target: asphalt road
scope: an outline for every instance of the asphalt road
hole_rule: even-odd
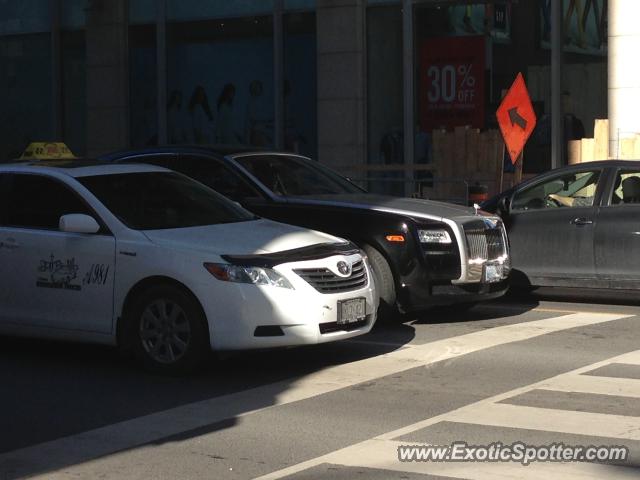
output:
[[[640,297],[633,293],[609,294],[546,290],[531,296],[505,299],[458,314],[440,308],[404,323],[377,326],[371,334],[351,341],[314,347],[236,355],[208,364],[202,372],[186,378],[169,378],[145,374],[111,348],[0,337],[0,479],[24,478],[100,479],[243,479],[260,477],[301,479],[554,478],[640,478]],[[536,462],[526,467],[517,462],[399,462],[398,446],[449,445],[455,441],[472,445],[509,444],[586,446],[615,445],[629,447],[630,457],[624,462]]]

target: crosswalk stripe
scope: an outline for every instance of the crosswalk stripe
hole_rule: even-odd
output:
[[[637,473],[627,468],[603,464],[575,462],[569,463],[557,463],[535,462],[525,466],[517,462],[399,462],[397,452],[399,446],[406,445],[401,442],[384,440],[372,440],[359,444],[357,447],[338,451],[326,456],[323,463],[328,463],[348,466],[363,467],[410,473],[478,480],[510,479],[537,480],[544,478],[556,478],[566,480],[600,480],[604,478],[614,480],[637,479]],[[269,477],[260,477],[264,480]]]
[[[635,417],[565,410],[559,410],[526,406],[494,403],[484,403],[467,408],[463,408],[453,412],[447,417],[447,421],[453,422],[494,426],[499,427],[514,428],[574,434],[586,434],[586,425],[592,434],[603,437],[631,440],[640,440],[640,417]]]
[[[260,477],[255,480],[273,480],[297,473],[322,463],[330,463],[371,467],[366,454],[367,450],[384,443],[393,443],[395,439],[444,421],[480,425],[548,431],[582,435],[616,438],[623,440],[640,440],[640,417],[622,416],[528,407],[496,403],[548,385],[554,386],[561,384],[567,379],[572,379],[582,374],[613,363],[631,363],[640,358],[640,350],[631,352],[567,372],[548,379],[503,393],[437,416],[386,433],[375,438],[281,470]],[[512,471],[504,476],[483,463],[463,463],[460,471],[439,474],[448,476],[473,479],[474,472],[488,471],[487,476],[479,476],[478,479],[491,478],[528,478]],[[624,470],[615,469],[610,472],[596,469],[597,473],[590,473],[593,465],[571,464],[567,475],[558,474],[556,478],[629,478]],[[412,472],[405,469],[409,463],[399,462],[396,455],[384,468]],[[536,464],[536,468],[551,472],[562,464],[554,463],[549,465]],[[597,385],[599,376],[584,377],[594,379],[590,385]],[[547,475],[540,474],[530,478],[542,478]],[[528,472],[531,465],[524,468],[521,472]],[[391,448],[392,453],[396,454],[396,449]]]
[[[47,468],[60,468],[67,465],[76,465],[94,458],[127,449],[231,418],[236,418],[256,413],[265,409],[306,399],[400,372],[468,354],[493,347],[579,327],[594,325],[630,317],[626,314],[574,313],[545,319],[503,326],[436,341],[409,348],[402,348],[390,353],[331,367],[293,381],[284,381],[224,396],[197,402],[33,446],[0,455],[0,468],[8,463],[18,472],[29,474]]]
[[[610,395],[624,397],[640,398],[640,379],[634,379],[580,375],[572,375],[539,384],[536,389],[566,392],[585,393],[591,394]]]

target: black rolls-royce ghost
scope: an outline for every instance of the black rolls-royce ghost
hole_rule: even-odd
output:
[[[487,211],[500,214],[507,228],[510,241],[513,271],[512,282],[517,286],[553,286],[634,289],[640,288],[640,161],[607,160],[580,164],[559,168],[532,178],[486,201],[481,207]]]
[[[462,206],[416,199],[389,197],[369,194],[348,180],[317,162],[295,154],[227,148],[174,146],[149,148],[106,155],[103,160],[118,162],[151,163],[164,166],[187,175],[209,186],[260,216],[283,222],[327,232],[353,241],[366,252],[371,262],[383,309],[409,311],[421,310],[432,305],[470,304],[502,295],[506,291],[509,268],[508,245],[502,221],[497,217]]]

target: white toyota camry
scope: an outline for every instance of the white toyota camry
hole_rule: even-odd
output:
[[[194,367],[209,350],[230,350],[313,344],[348,338],[368,332],[375,321],[377,297],[367,259],[355,245],[327,234],[260,219],[210,189],[182,175],[157,167],[141,165],[104,165],[78,161],[48,163],[19,163],[0,166],[0,333],[53,337],[119,345],[134,352],[146,365],[165,371],[181,371]]]

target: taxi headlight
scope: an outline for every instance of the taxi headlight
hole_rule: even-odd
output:
[[[418,230],[419,237],[420,243],[448,244],[452,243],[451,237],[448,231],[440,229],[434,229],[430,230]]]
[[[294,289],[290,282],[283,276],[274,270],[269,268],[245,266],[239,266],[228,264],[204,263],[204,267],[218,280],[239,283],[246,283],[258,285],[279,287],[283,288]]]

